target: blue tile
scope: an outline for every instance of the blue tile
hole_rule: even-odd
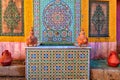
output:
[[[44,78],[44,80],[48,80],[48,78]]]
[[[44,66],[44,70],[47,71],[48,70],[48,66]]]
[[[80,54],[80,58],[85,58],[85,54]]]
[[[48,58],[48,54],[44,54],[44,58]]]
[[[60,80],[60,78],[56,78],[56,80]]]
[[[31,66],[32,70],[35,71],[36,71],[36,66]]]
[[[56,54],[56,58],[60,58],[61,56],[61,54]]]
[[[84,70],[86,68],[84,66],[80,66],[80,70]]]
[[[36,58],[36,54],[31,54],[31,58],[35,58],[34,59]]]
[[[73,54],[68,54],[68,58],[73,58]]]
[[[32,78],[32,80],[38,80],[36,78]]]
[[[60,70],[60,66],[56,66],[56,70]]]
[[[72,70],[73,68],[73,66],[68,66],[68,70]]]

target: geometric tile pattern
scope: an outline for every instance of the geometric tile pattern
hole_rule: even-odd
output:
[[[27,48],[26,51],[27,58],[26,59],[26,76],[27,80],[64,80],[62,79],[67,80],[72,80],[70,79],[77,80],[75,79],[80,80],[89,80],[89,59],[90,49],[88,48],[82,48],[84,49],[80,48],[66,49],[62,48],[60,49],[52,48],[48,49],[36,48],[38,49],[34,48]]]
[[[89,7],[90,9],[90,13],[89,14],[90,18],[89,19],[90,23],[89,26],[90,24],[89,29],[89,36],[92,37],[109,37],[109,2],[107,1],[101,1],[91,0],[90,3]]]
[[[24,0],[0,0],[0,7],[1,5],[0,10],[0,36],[23,36],[24,34]]]
[[[81,8],[81,0],[34,0],[34,26],[35,34],[38,39],[38,41],[43,43],[44,44],[70,44],[74,43],[76,39],[79,34],[80,28],[81,24],[80,26]]]

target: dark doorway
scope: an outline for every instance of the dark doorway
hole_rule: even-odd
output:
[[[120,0],[117,0],[117,50],[119,54],[120,52]]]

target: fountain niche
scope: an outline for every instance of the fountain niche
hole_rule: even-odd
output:
[[[81,5],[82,0],[34,0],[34,33],[38,40],[38,46],[34,47],[26,47],[26,77],[28,80],[30,79],[34,79],[57,80],[61,80],[65,79],[66,80],[70,79],[87,80],[111,80],[109,79],[119,80],[119,66],[117,67],[109,67],[106,60],[111,50],[116,50],[116,42],[115,38],[116,34],[115,35],[116,31],[113,27],[115,22],[110,19],[112,18],[114,19],[114,14],[113,9],[111,6],[113,7],[115,1],[112,0],[101,2],[94,0],[90,0],[89,5],[90,3],[89,7],[93,8],[93,12],[91,8],[91,15],[84,10],[88,10],[89,9],[84,7],[84,9],[83,10],[83,5],[89,6],[85,4]],[[88,38],[89,43],[88,46],[81,47],[79,46],[74,46],[74,42],[76,45],[76,40],[79,35],[81,28],[85,28],[84,30],[89,37]],[[99,16],[97,15],[100,10],[101,14]],[[88,23],[90,19],[92,23]],[[84,2],[82,3],[87,3],[87,0]],[[112,14],[108,14],[109,11]],[[89,14],[89,18],[88,20],[88,16],[86,17]],[[87,31],[91,31],[92,32],[87,32]],[[97,6],[97,8],[94,7]],[[113,6],[112,4],[113,1]],[[87,26],[88,28],[85,27]]]
[[[37,1],[39,0],[35,0],[34,3],[35,7],[34,8],[34,32],[38,39],[38,43],[39,43],[37,47],[26,47],[26,77],[28,80],[31,79],[38,79],[36,80],[42,79],[47,80],[45,79],[56,80],[66,79],[64,80],[73,79],[81,79],[88,80],[89,78],[89,71],[90,67],[89,65],[90,47],[84,47],[74,46],[74,42],[75,43],[80,31],[80,5],[81,1],[79,0],[72,1],[72,2],[64,0],[65,1],[59,0],[55,0],[51,1],[45,0],[43,4],[42,1],[43,0]],[[75,6],[74,7],[75,4],[79,4]]]

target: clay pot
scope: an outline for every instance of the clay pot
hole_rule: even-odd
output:
[[[78,46],[87,46],[88,42],[88,39],[85,35],[85,33],[83,29],[82,29],[77,39]]]
[[[109,66],[113,67],[117,67],[119,65],[120,61],[116,52],[115,51],[111,51],[109,57],[108,55],[108,60],[107,61]]]
[[[29,47],[30,46],[37,46],[37,37],[34,36],[34,33],[33,26],[30,31],[30,35],[28,37],[26,41],[26,45]]]
[[[11,53],[7,50],[6,50],[2,52],[2,57],[0,58],[0,62],[3,66],[7,66],[11,65],[12,60]]]

